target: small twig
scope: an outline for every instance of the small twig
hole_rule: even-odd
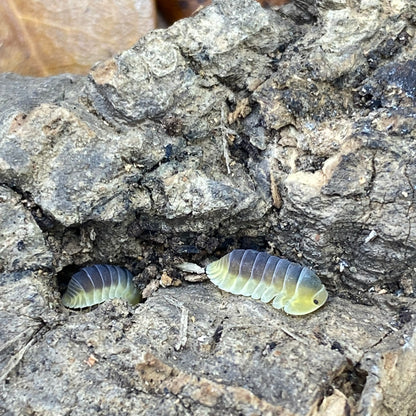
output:
[[[22,360],[25,353],[36,340],[34,336],[31,340],[14,355],[11,357],[3,369],[2,373],[0,376],[0,383],[1,383],[6,379],[8,375],[19,363]]]
[[[175,299],[173,299],[168,296],[162,296],[167,302],[174,306],[179,308],[183,308],[184,306],[183,304]]]
[[[175,350],[178,351],[183,347],[186,345],[187,338],[188,318],[188,311],[189,310],[182,306],[181,311],[181,316],[179,333],[178,340],[174,347]]]
[[[188,317],[188,310],[182,303],[172,299],[166,296],[163,296],[166,301],[172,305],[176,307],[181,309],[181,315],[179,331],[178,340],[174,346],[174,350],[178,351],[186,345],[187,339]]]
[[[273,170],[270,170],[270,185],[272,200],[273,206],[277,208],[278,209],[280,209],[282,205],[282,199],[279,190],[278,185],[274,176]]]
[[[29,327],[31,328],[28,328],[24,331],[21,332],[13,338],[3,344],[0,348],[0,353],[5,350],[10,346],[12,345],[22,337],[27,334],[30,330],[33,330],[33,331],[31,335],[32,336],[36,330],[34,330],[33,329],[33,327]],[[36,329],[38,329],[37,327]]]
[[[280,329],[287,335],[296,340],[305,345],[309,345],[308,344],[304,339],[300,337],[288,330],[282,327]]]
[[[227,119],[226,110],[224,106],[221,110],[221,124],[220,129],[222,133],[223,154],[225,161],[228,175],[229,173],[230,175],[231,171],[230,167],[231,161],[228,145],[228,141],[226,135],[236,136],[236,132],[231,129],[226,127],[225,124]]]
[[[366,238],[365,237],[364,244],[366,244],[374,240],[378,235],[377,230],[376,232],[373,228],[373,231],[372,229]]]
[[[229,174],[231,173],[230,165],[231,161],[229,153],[228,144],[227,138],[226,138],[224,134],[222,138],[223,146],[223,153],[226,165],[228,175]]]
[[[38,325],[35,329],[31,327],[23,331],[19,334],[7,342],[0,348],[0,352],[4,350],[10,346],[14,343],[19,339],[28,333],[28,331],[32,330],[29,341],[15,354],[11,356],[6,365],[5,365],[0,373],[0,384],[4,381],[12,370],[17,366],[22,359],[27,350],[36,342],[37,336],[45,325],[43,322]]]

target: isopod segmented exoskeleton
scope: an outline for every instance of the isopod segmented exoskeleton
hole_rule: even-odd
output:
[[[119,298],[126,299],[132,305],[137,304],[141,299],[141,294],[132,281],[133,276],[130,271],[119,266],[105,265],[93,265],[82,269],[72,276],[62,300],[63,305],[69,308],[82,308],[98,304],[108,299]]]
[[[220,259],[209,264],[206,268],[206,273],[210,280],[221,289],[228,292],[252,297],[267,303],[273,300],[272,306],[278,309],[282,309],[287,313],[293,315],[303,315],[314,311],[320,307],[326,302],[328,294],[324,286],[314,272],[308,268],[288,260],[253,250],[243,250],[239,249],[231,252]]]

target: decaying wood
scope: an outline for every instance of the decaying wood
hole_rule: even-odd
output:
[[[411,415],[415,405],[415,278],[416,263],[415,162],[415,5],[408,1],[295,1],[274,12],[251,0],[218,0],[192,18],[143,37],[132,49],[94,67],[88,77],[65,75],[37,80],[9,74],[0,75],[0,320],[0,374],[6,374],[0,394],[0,413],[39,414],[112,414],[199,415],[308,414]],[[302,318],[292,318],[254,299],[222,293],[208,281],[191,283],[175,266],[188,261],[203,266],[234,248],[265,250],[313,268],[331,293],[326,306]],[[134,309],[118,299],[80,313],[65,310],[60,303],[60,292],[76,269],[95,263],[117,264],[132,270],[137,284],[153,295]],[[33,319],[53,323],[20,356],[12,341],[33,325]],[[91,355],[96,359],[90,368],[84,361]]]

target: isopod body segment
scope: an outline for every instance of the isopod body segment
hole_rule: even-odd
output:
[[[119,266],[107,265],[93,265],[82,269],[71,277],[66,291],[63,296],[62,301],[63,305],[69,308],[83,308],[101,303],[107,299],[120,298],[128,300],[130,304],[134,305],[141,301],[141,293],[134,284],[132,280],[133,276],[130,271]]]
[[[322,306],[326,302],[328,295],[324,285],[312,270],[299,264],[262,252],[238,249],[211,263],[206,268],[206,273],[210,280],[221,289],[228,292],[245,296],[250,296],[254,299],[258,299],[266,303],[273,301],[272,306],[278,309],[283,309],[287,314],[296,315],[303,315],[314,311]]]

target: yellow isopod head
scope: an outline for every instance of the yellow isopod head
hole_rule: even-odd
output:
[[[326,301],[328,297],[328,293],[326,289],[314,272],[304,267],[299,277],[294,295],[287,302],[284,307],[285,312],[291,315],[302,315],[310,313],[321,307]]]

